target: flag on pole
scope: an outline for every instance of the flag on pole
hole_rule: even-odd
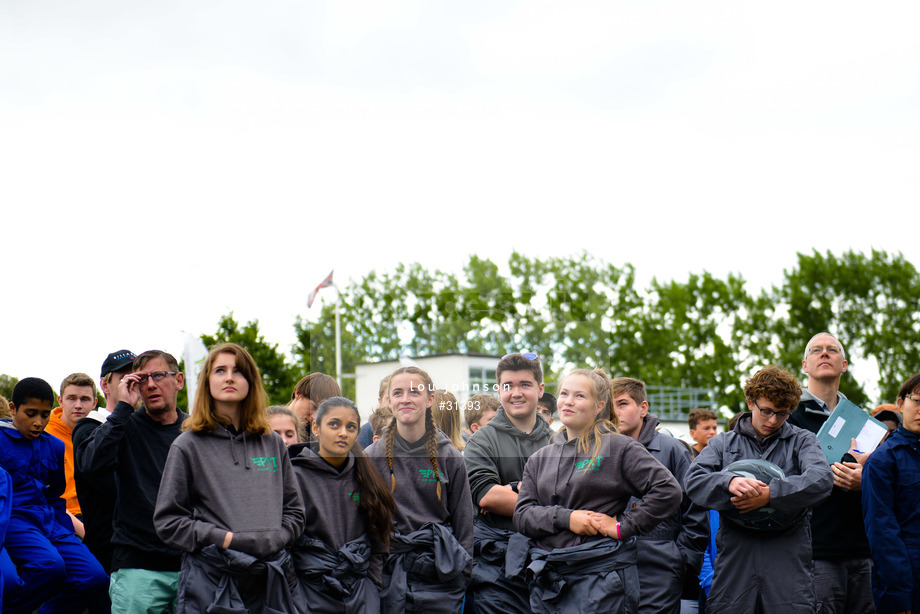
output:
[[[329,287],[333,285],[333,271],[331,271],[327,277],[312,291],[308,297],[307,302],[308,310],[312,305],[318,292],[323,288]]]

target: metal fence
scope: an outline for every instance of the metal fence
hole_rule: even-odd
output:
[[[685,421],[691,409],[698,407],[703,407],[716,411],[715,396],[715,389],[689,388],[662,386],[647,386],[647,392],[650,412],[655,414],[660,420],[675,421]]]

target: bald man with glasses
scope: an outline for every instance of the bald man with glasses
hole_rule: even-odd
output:
[[[812,550],[815,572],[815,586],[821,614],[875,612],[871,589],[871,555],[864,525],[861,500],[862,466],[850,458],[833,464],[834,484],[831,495],[825,502],[814,509],[811,520]],[[803,392],[798,406],[789,419],[789,423],[816,434],[844,396],[839,390],[841,378],[848,368],[845,351],[839,340],[828,332],[822,332],[813,336],[806,345],[802,363],[803,371],[808,375],[808,387]]]

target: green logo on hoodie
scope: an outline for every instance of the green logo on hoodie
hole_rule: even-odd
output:
[[[354,492],[350,493],[346,493],[352,500],[356,505],[360,505],[360,492]]]
[[[582,473],[588,470],[599,470],[604,457],[599,456],[594,459],[590,459],[582,461],[575,463],[576,471]]]
[[[278,472],[278,466],[277,457],[251,457],[252,463],[257,467],[257,471],[265,471]]]
[[[419,471],[422,481],[429,482],[433,482],[438,481],[436,477],[433,469],[420,469]],[[439,472],[440,477],[440,481],[445,482],[447,478],[443,472]]]

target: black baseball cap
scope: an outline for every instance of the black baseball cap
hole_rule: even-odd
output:
[[[108,373],[116,372],[131,366],[136,358],[135,354],[128,350],[119,350],[108,355],[103,364],[100,377],[105,377]]]

